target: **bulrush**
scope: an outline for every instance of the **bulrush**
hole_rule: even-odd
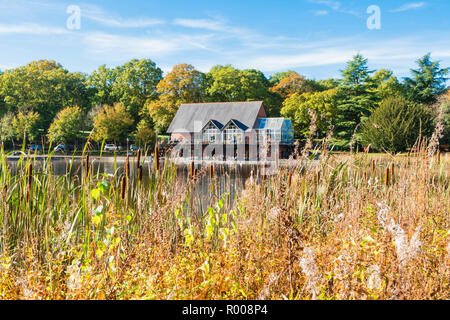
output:
[[[292,182],[292,171],[289,172],[288,181],[288,188],[291,186]]]
[[[138,181],[141,182],[142,182],[143,173],[143,169],[142,165],[139,165],[138,170]]]
[[[386,168],[385,171],[385,185],[388,186],[389,184],[389,168]]]
[[[159,159],[159,148],[157,142],[155,145],[154,160],[155,170],[158,171],[159,171],[160,166]]]
[[[32,163],[29,163],[27,170],[27,184],[26,199],[27,203],[29,200],[31,184],[32,184],[33,166]]]
[[[375,160],[372,160],[371,165],[371,171],[373,177],[375,170]]]
[[[394,163],[391,163],[390,176],[391,174],[391,184],[394,184],[395,180],[394,175],[395,170],[394,172]]]
[[[140,165],[141,155],[141,151],[140,148],[137,152],[137,166],[139,169]]]
[[[85,168],[86,176],[88,179],[89,174],[89,170],[90,162],[89,154],[87,154],[85,160]]]
[[[125,180],[127,180],[125,176],[122,176],[121,183],[121,199],[123,200],[125,198],[125,194],[127,185],[127,181]]]
[[[215,169],[213,164],[210,164],[209,171],[210,180],[213,180],[214,179]]]
[[[194,177],[195,171],[194,163],[195,162],[191,161],[190,168],[190,175],[192,179]]]
[[[130,165],[129,161],[129,157],[127,154],[125,165],[125,175],[128,179],[129,175]]]

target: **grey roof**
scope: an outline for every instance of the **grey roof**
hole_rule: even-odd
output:
[[[247,127],[253,128],[259,112],[263,104],[262,100],[254,102],[240,102],[216,103],[182,104],[176,114],[167,132],[169,133],[180,132],[198,132],[212,119],[217,121],[222,124],[227,123],[232,119],[237,120]]]

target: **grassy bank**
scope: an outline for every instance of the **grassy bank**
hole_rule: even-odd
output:
[[[407,156],[395,157],[388,155],[369,156],[365,154],[343,155],[324,153],[318,166],[304,170],[300,165],[294,170],[282,169],[272,176],[263,176],[261,172],[255,172],[235,201],[217,192],[217,174],[212,167],[195,171],[187,178],[177,178],[175,168],[167,162],[163,168],[149,168],[150,182],[141,184],[139,165],[135,159],[128,164],[137,170],[118,170],[112,176],[90,171],[89,160],[83,162],[76,175],[54,176],[50,160],[37,170],[31,159],[19,161],[18,175],[11,174],[5,153],[0,155],[0,299],[449,299],[450,259],[449,233],[450,229],[450,161],[447,156],[427,158],[425,150]],[[201,175],[211,180],[209,198],[216,204],[204,212],[200,212],[195,190]]]

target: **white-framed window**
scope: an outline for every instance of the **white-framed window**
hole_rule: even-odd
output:
[[[223,138],[226,144],[238,144],[243,142],[243,131],[234,124],[235,123],[230,123],[225,129],[223,132]]]
[[[205,128],[203,131],[203,137],[202,139],[204,143],[219,143],[220,141],[221,133],[219,129],[211,122]]]

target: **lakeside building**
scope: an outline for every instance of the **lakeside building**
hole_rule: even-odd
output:
[[[283,118],[267,118],[262,101],[250,102],[204,103],[182,104],[176,114],[167,132],[171,135],[171,143],[176,146],[177,157],[188,157],[196,159],[210,159],[225,160],[229,159],[246,160],[258,160],[270,158],[288,158],[293,151],[294,131],[291,120]]]

